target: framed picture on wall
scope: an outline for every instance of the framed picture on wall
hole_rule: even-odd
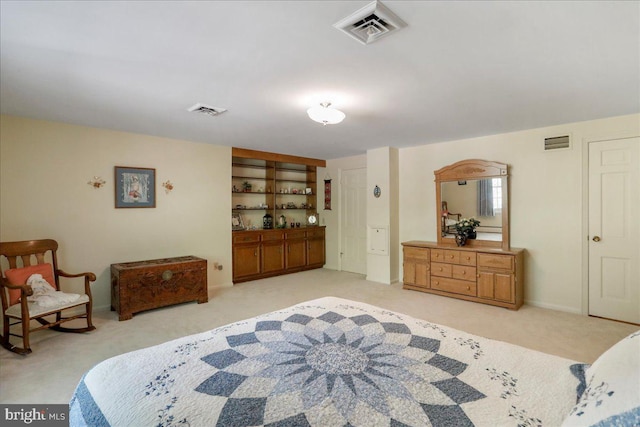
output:
[[[155,177],[155,169],[149,168],[115,166],[115,208],[155,208],[156,204]]]

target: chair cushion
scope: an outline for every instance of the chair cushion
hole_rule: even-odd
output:
[[[28,302],[29,317],[34,318],[47,313],[54,313],[57,311],[85,304],[90,301],[88,295],[82,294],[79,299],[70,303],[66,303],[53,306],[44,307],[34,302]],[[16,304],[9,307],[5,313],[10,317],[21,318],[21,304]]]
[[[44,279],[55,289],[55,282],[52,265],[49,263],[44,263],[21,268],[7,269],[5,272],[5,276],[12,285],[24,285],[32,274],[41,274]],[[9,289],[9,304],[14,305],[20,300],[21,292],[20,290]]]
[[[564,422],[562,427],[585,426],[640,426],[640,331],[636,331],[616,344],[600,356],[586,371],[586,389]]]

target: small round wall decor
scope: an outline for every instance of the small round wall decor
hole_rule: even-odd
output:
[[[381,194],[381,190],[379,186],[376,185],[374,188],[373,193],[374,197],[379,198]]]

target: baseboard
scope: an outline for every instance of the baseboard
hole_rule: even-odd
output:
[[[582,315],[581,309],[559,305],[554,304],[550,304],[537,301],[525,300],[524,303],[528,305],[540,308],[548,309],[575,314]]]

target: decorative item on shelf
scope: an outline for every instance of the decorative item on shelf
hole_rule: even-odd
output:
[[[168,180],[167,181],[162,183],[162,185],[165,189],[165,193],[168,194],[174,189],[174,187],[172,183]]]
[[[310,195],[312,195],[312,188],[308,187],[306,187],[305,190],[305,194]]]
[[[242,184],[243,193],[244,192],[251,192],[252,188],[252,184],[250,182],[246,181],[245,180]]]
[[[292,202],[288,202],[287,205],[287,209],[297,209],[297,206]]]
[[[263,216],[263,229],[272,229],[273,227],[273,218],[271,214],[267,213]]]
[[[92,180],[90,180],[87,184],[91,185],[93,188],[98,189],[102,187],[106,182],[102,178],[98,176],[94,176]]]
[[[239,213],[232,213],[232,229],[233,231],[244,230],[245,228],[242,217]]]
[[[341,111],[331,107],[331,102],[322,102],[319,106],[315,106],[308,109],[307,112],[308,116],[313,120],[326,126],[328,124],[337,124],[343,121],[346,115]]]
[[[235,186],[237,185],[233,185],[232,190],[232,192],[240,192],[240,190]]]
[[[286,218],[284,215],[280,215],[278,221],[277,228],[286,228],[287,222]]]

